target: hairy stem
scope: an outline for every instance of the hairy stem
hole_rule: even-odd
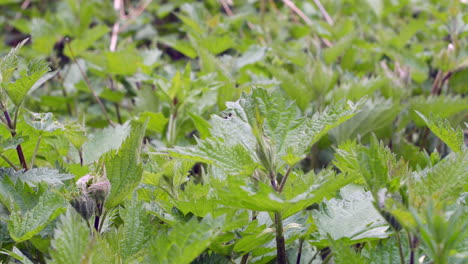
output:
[[[16,171],[18,170],[18,169],[7,157],[2,154],[0,154],[0,157],[6,162]]]
[[[285,264],[287,263],[286,259],[285,240],[283,234],[283,228],[282,217],[281,213],[277,212],[275,214],[276,234],[277,254],[277,263],[281,264]]]

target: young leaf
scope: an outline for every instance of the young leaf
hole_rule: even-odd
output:
[[[30,112],[29,116],[30,118],[25,119],[27,124],[28,124],[37,130],[41,132],[46,132],[51,133],[57,130],[62,130],[64,129],[63,125],[58,122],[54,117],[52,113],[36,113]]]
[[[456,153],[461,153],[464,147],[464,134],[463,130],[459,127],[456,129],[453,128],[448,121],[448,120],[432,116],[428,118],[419,112],[417,110],[416,112],[424,121],[431,131],[445,143]]]
[[[33,60],[30,64],[28,68],[27,74],[23,76],[19,79],[14,82],[8,83],[4,86],[5,90],[10,98],[16,106],[19,106],[23,101],[25,97],[29,91],[38,80],[46,73],[50,70],[49,66],[45,61],[39,60]]]
[[[140,151],[143,138],[145,131],[146,124],[136,122],[132,124],[132,131],[119,150],[115,153],[110,153],[106,155],[104,159],[106,172],[107,177],[111,184],[111,189],[104,206],[109,209],[115,207],[120,203],[137,187],[141,180],[143,170],[142,166],[139,162]]]
[[[223,218],[212,219],[209,215],[199,222],[196,218],[192,218],[189,222],[176,224],[167,234],[160,232],[152,246],[152,251],[153,253],[150,259],[150,263],[170,263],[189,264],[209,246],[212,241],[214,241],[221,230],[224,222]]]
[[[24,39],[26,40],[21,41],[18,45],[9,52],[9,54],[0,61],[0,84],[4,87],[9,83],[14,72],[15,71],[18,64],[18,55],[19,51],[21,48],[29,39]]]
[[[375,208],[373,204],[373,199],[370,192],[362,193],[356,192],[342,199],[334,198],[328,201],[324,201],[320,206],[320,210],[312,213],[320,234],[319,240],[325,240],[329,234],[334,241],[342,238],[347,238],[353,243],[357,243],[361,241],[368,241],[388,237],[389,233],[387,231],[389,227],[386,222]]]
[[[61,195],[54,191],[50,191],[45,193],[40,197],[38,202],[35,207],[30,210],[25,212],[17,211],[12,212],[8,221],[8,227],[11,237],[17,242],[22,242],[28,240],[38,233],[65,210],[65,201]]]
[[[60,220],[54,232],[53,240],[51,242],[52,249],[50,254],[52,259],[49,263],[72,264],[81,264],[85,258],[85,254],[90,246],[90,236],[91,234],[87,224],[73,209],[69,208],[65,214],[61,216]]]
[[[339,264],[346,264],[350,263],[357,264],[368,264],[369,262],[366,258],[356,252],[356,250],[342,241],[334,241],[332,237],[329,237],[328,240],[330,244],[332,251],[334,263]]]

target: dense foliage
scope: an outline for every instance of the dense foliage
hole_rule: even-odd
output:
[[[0,125],[0,263],[337,263],[401,264],[424,263],[444,264],[468,263],[468,151],[465,138],[468,127],[468,6],[465,0],[306,0],[302,1],[244,0],[169,1],[97,0],[0,0]]]

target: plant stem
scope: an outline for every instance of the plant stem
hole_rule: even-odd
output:
[[[82,168],[83,164],[83,154],[81,149],[78,150],[78,152],[80,161],[80,165]]]
[[[35,166],[34,165],[36,156],[38,152],[42,136],[40,134],[37,141],[31,161],[31,167]]]
[[[115,102],[114,105],[117,117],[117,120],[119,124],[122,124],[122,120],[120,112],[120,106],[118,102]],[[113,79],[111,78],[109,78],[110,84],[110,88],[112,91],[116,91]]]
[[[3,104],[0,104],[0,108],[4,109],[3,110],[3,113],[5,117],[6,121],[11,133],[12,137],[14,137],[16,136],[16,132],[15,128],[12,123],[10,116],[7,109],[5,108]],[[28,168],[24,155],[22,148],[20,144],[18,144],[18,146],[16,148],[19,160],[23,168],[23,169],[28,170]]]
[[[398,245],[400,258],[400,262],[401,264],[405,264],[405,262],[403,250],[401,240],[400,233],[398,232],[396,232],[396,236]]]
[[[245,253],[247,254],[243,255],[241,260],[240,264],[247,264],[248,259],[249,257],[249,253]]]
[[[7,157],[2,154],[0,154],[0,157],[4,159],[4,161],[8,163],[16,172],[18,169]]]
[[[292,168],[290,167],[289,166],[286,172],[281,181],[281,183],[279,187],[278,192],[281,193],[284,187],[290,173]]]
[[[283,230],[282,217],[280,212],[276,212],[275,214],[276,234],[277,256],[277,262],[280,264],[286,264],[286,257],[285,242],[283,234]]]
[[[103,103],[93,89],[92,90],[91,84],[85,73],[77,61],[69,42],[67,40],[67,46],[70,52],[72,59],[77,66],[86,84],[94,98],[95,99],[108,122],[112,127],[115,127],[106,110]]]
[[[302,249],[304,241],[304,239],[300,239],[299,244],[300,242],[299,247],[298,253],[297,255],[296,264],[300,264],[301,262],[302,253]]]
[[[329,253],[325,259],[323,260],[322,264],[327,264],[330,260],[333,255],[332,253]]]

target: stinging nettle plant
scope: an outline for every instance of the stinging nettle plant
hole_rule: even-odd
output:
[[[279,90],[268,91],[262,88],[253,88],[250,94],[244,93],[238,101],[228,103],[222,117],[214,115],[211,120],[210,138],[199,140],[197,146],[186,148],[177,147],[169,151],[172,156],[207,163],[213,166],[212,176],[224,182],[215,187],[221,203],[228,206],[251,210],[252,215],[262,212],[272,213],[277,252],[278,263],[286,263],[286,250],[283,220],[299,212],[314,203],[321,201],[324,197],[328,197],[352,180],[351,178],[337,177],[332,173],[322,177],[308,175],[309,188],[294,188],[288,178],[293,171],[295,165],[301,161],[312,145],[330,130],[349,119],[357,113],[363,101],[354,104],[342,101],[310,117],[301,117],[296,105],[286,100]],[[246,253],[245,260],[249,257]]]

